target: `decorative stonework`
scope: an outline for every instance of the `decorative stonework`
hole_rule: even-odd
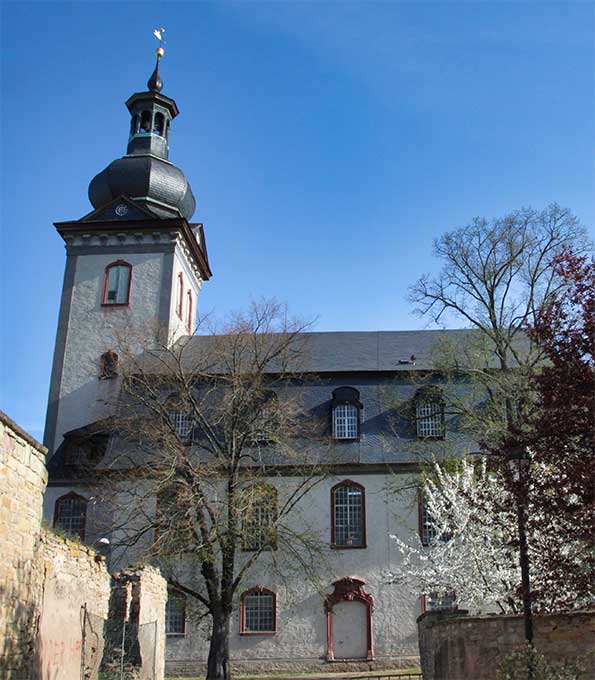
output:
[[[342,601],[357,601],[361,602],[366,606],[367,612],[367,660],[371,661],[374,659],[373,650],[373,639],[372,616],[374,608],[374,601],[372,596],[364,591],[365,581],[354,577],[346,577],[333,582],[334,589],[332,593],[328,594],[325,598],[324,606],[327,617],[327,661],[334,661],[333,614],[333,607],[338,603]]]

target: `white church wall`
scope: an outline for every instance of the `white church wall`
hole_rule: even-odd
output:
[[[135,332],[146,330],[151,322],[155,323],[158,316],[163,261],[164,255],[160,253],[143,253],[120,255],[116,253],[77,256],[72,299],[63,359],[55,436],[52,443],[54,451],[60,444],[64,433],[104,417],[118,397],[119,385],[118,380],[98,380],[100,354],[110,349],[117,351],[123,339],[129,341]],[[106,266],[120,258],[132,265],[132,280],[130,290],[130,303],[127,307],[102,306],[103,285]]]
[[[364,486],[366,495],[366,548],[334,549],[330,547],[331,517],[330,491],[332,487],[347,477],[330,477],[319,484],[302,502],[287,521],[296,531],[315,530],[320,538],[320,554],[316,566],[317,582],[310,581],[298,564],[290,563],[279,549],[277,556],[279,571],[271,568],[271,556],[263,555],[245,578],[240,591],[259,585],[274,591],[277,596],[277,630],[275,634],[240,634],[240,592],[236,598],[231,633],[231,657],[237,662],[243,662],[256,669],[260,662],[271,664],[290,661],[318,663],[327,656],[327,623],[323,597],[333,591],[333,581],[353,575],[365,581],[365,591],[374,597],[373,630],[374,653],[377,659],[409,657],[417,655],[417,639],[416,618],[420,612],[419,598],[387,582],[387,575],[399,558],[390,538],[391,532],[403,535],[417,527],[417,506],[413,489],[395,497],[391,489],[394,481],[390,474],[349,474],[349,479]],[[199,625],[189,614],[185,637],[168,637],[167,650],[168,666],[172,672],[183,669],[186,661],[206,658],[208,647],[206,635],[209,626]],[[356,644],[363,634],[358,624],[361,616],[343,619],[335,641],[335,650],[340,655],[341,640],[346,644]],[[279,503],[283,499],[284,491],[299,482],[294,478],[284,477],[268,480],[279,488]],[[251,553],[240,553],[238,563],[242,560]]]

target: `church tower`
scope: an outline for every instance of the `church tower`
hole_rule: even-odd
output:
[[[157,63],[144,92],[135,93],[126,102],[131,119],[126,156],[114,161],[94,178],[89,185],[89,198],[94,210],[78,220],[54,223],[65,244],[67,256],[50,387],[44,442],[52,455],[60,445],[64,434],[95,422],[109,414],[109,403],[116,399],[118,392],[118,343],[123,336],[144,333],[158,333],[162,341],[173,343],[193,332],[198,298],[202,283],[211,277],[202,224],[190,222],[195,210],[195,198],[184,173],[169,161],[169,139],[172,122],[179,113],[176,102],[162,93],[163,85],[159,70],[163,49],[157,49]]]

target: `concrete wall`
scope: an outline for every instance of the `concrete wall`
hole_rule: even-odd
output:
[[[475,680],[494,680],[499,663],[506,656],[524,645],[524,624],[522,616],[467,616],[465,612],[429,612],[418,618],[420,655],[424,680],[459,680],[466,677]],[[578,612],[535,616],[535,648],[554,664],[573,661],[595,652],[595,611]]]

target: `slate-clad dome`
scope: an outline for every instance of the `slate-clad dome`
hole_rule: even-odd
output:
[[[163,218],[182,216],[189,221],[194,213],[196,205],[192,190],[183,172],[167,160],[148,154],[143,155],[129,155],[114,161],[91,181],[89,188],[89,198],[94,208],[101,208],[122,195],[130,198]]]
[[[161,218],[183,217],[189,220],[195,212],[196,203],[192,190],[183,172],[168,160],[170,124],[179,112],[176,102],[161,93],[162,83],[159,73],[159,63],[163,51],[157,50],[157,63],[147,85],[149,91],[133,94],[126,103],[131,115],[131,124],[126,156],[114,161],[94,178],[89,185],[89,199],[95,209],[102,208],[121,196],[127,197]]]

